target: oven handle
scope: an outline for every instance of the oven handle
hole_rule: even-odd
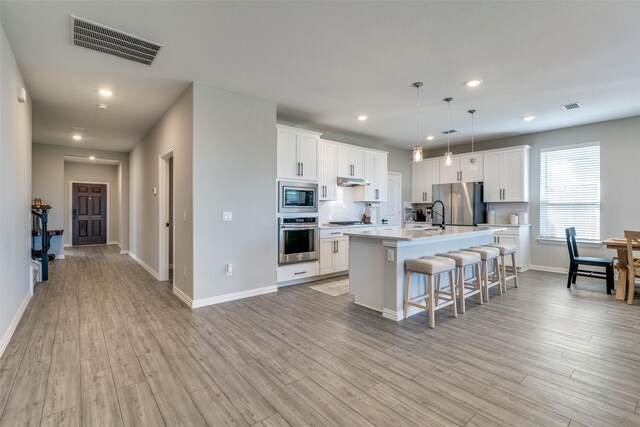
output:
[[[316,225],[317,226],[309,225],[281,225],[280,228],[283,229],[317,229],[320,228]]]

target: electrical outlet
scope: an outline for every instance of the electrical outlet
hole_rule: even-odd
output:
[[[393,262],[394,260],[394,250],[392,249],[387,249],[387,261]]]
[[[223,212],[223,221],[226,222],[231,222],[232,220],[232,212]]]
[[[186,210],[184,211],[183,212],[183,222],[187,222],[187,214]]]
[[[183,277],[187,277],[187,270],[186,266],[183,266]]]
[[[225,275],[228,276],[232,276],[233,271],[232,268],[232,264],[226,264],[225,269]]]

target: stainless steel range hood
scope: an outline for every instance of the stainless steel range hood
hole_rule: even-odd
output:
[[[365,186],[370,185],[370,182],[364,179],[359,178],[347,177],[338,177],[337,180],[337,185],[340,186],[348,187]]]

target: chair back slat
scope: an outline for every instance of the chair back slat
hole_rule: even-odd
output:
[[[565,228],[565,232],[567,243],[568,249],[571,262],[573,263],[576,257],[580,257],[579,256],[576,240],[576,234],[575,227]]]

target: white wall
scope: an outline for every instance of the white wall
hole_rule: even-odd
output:
[[[32,161],[32,186],[31,191],[32,197],[42,198],[51,205],[49,224],[49,229],[64,229],[65,242],[70,242],[71,232],[68,210],[68,195],[69,189],[68,182],[65,178],[65,156],[83,157],[87,158],[92,155],[99,159],[118,161],[117,172],[118,178],[114,186],[119,190],[115,194],[120,197],[117,203],[117,225],[118,235],[110,236],[109,240],[118,241],[122,250],[125,251],[129,249],[129,153],[120,152],[95,150],[79,147],[71,147],[46,144],[34,143]]]
[[[0,198],[2,205],[0,212],[0,355],[2,354],[31,294],[30,253],[30,245],[31,167],[31,99],[21,105],[17,100],[17,88],[26,86],[4,31],[0,25]]]
[[[193,182],[194,242],[194,299],[199,300],[276,285],[277,242],[276,207],[276,104],[198,84],[194,84]],[[233,222],[222,222],[222,211],[233,211]],[[225,277],[225,266],[228,262],[233,264],[233,276]]]
[[[64,244],[72,244],[71,192],[71,182],[89,183],[96,182],[108,184],[107,204],[107,225],[108,231],[107,242],[119,242],[120,234],[120,192],[118,166],[112,165],[95,164],[64,161],[64,191],[63,216],[65,224]]]
[[[159,156],[171,147],[175,148],[173,163],[174,193],[176,217],[174,222],[175,230],[175,255],[174,266],[175,286],[191,299],[193,295],[193,278],[192,269],[193,263],[192,190],[193,90],[191,85],[175,102],[134,148],[129,154],[131,168],[130,187],[131,224],[130,229],[130,251],[158,274],[159,264],[159,205],[158,196],[154,196],[152,189],[159,186]],[[186,212],[187,221],[183,221],[183,212]]]
[[[624,229],[640,230],[640,198],[638,194],[640,147],[640,116],[604,122],[477,143],[475,149],[480,150],[522,145],[532,145],[530,168],[531,173],[529,210],[531,223],[531,264],[562,269],[568,269],[568,255],[565,243],[543,243],[537,241],[539,234],[540,152],[543,148],[599,141],[601,145],[601,238],[622,237]],[[615,253],[604,248],[589,246],[579,246],[580,255],[612,257]],[[467,146],[457,147],[453,147],[454,153],[470,151]],[[438,151],[428,152],[429,157],[443,154]]]

